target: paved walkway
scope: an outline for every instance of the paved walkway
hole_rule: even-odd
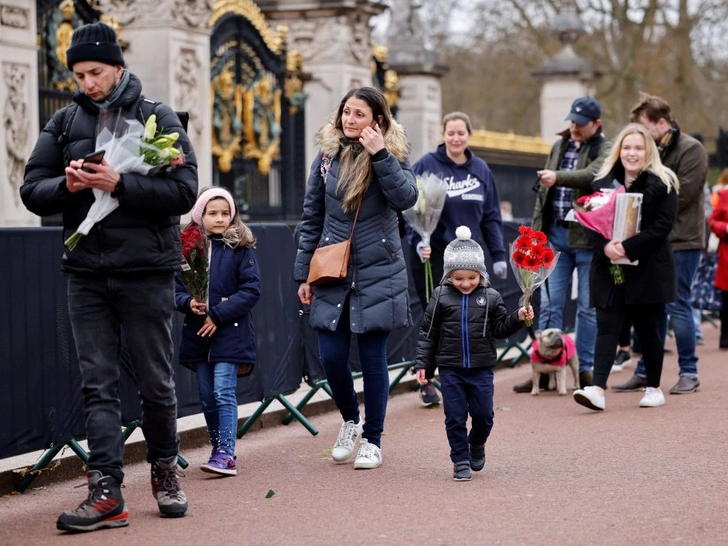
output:
[[[129,527],[79,535],[64,535],[54,529],[59,512],[75,505],[85,496],[84,478],[56,483],[0,499],[0,544],[97,544],[108,541],[124,544],[464,544],[728,544],[728,485],[726,458],[728,451],[728,352],[718,350],[718,331],[705,324],[706,346],[699,347],[702,390],[694,395],[668,396],[666,407],[638,409],[639,393],[609,393],[606,412],[596,414],[553,392],[534,396],[513,393],[511,387],[531,374],[526,365],[496,373],[496,425],[487,446],[488,465],[469,482],[453,483],[441,408],[421,409],[415,392],[394,396],[390,401],[383,444],[384,464],[380,469],[355,471],[352,464],[334,465],[329,450],[341,422],[337,413],[331,412],[311,418],[321,432],[314,438],[299,424],[264,429],[247,435],[237,446],[241,470],[236,478],[213,478],[197,469],[209,453],[207,447],[183,451],[191,464],[182,483],[191,501],[188,517],[176,520],[160,520],[148,483],[148,465],[139,463],[128,465],[124,494],[131,514]],[[667,356],[662,386],[666,391],[677,379],[676,356]],[[627,379],[633,367],[613,377],[612,384]]]

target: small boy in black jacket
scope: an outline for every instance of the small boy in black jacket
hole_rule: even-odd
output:
[[[494,416],[493,391],[494,370],[497,357],[495,339],[510,337],[521,328],[525,319],[533,319],[534,313],[531,307],[522,307],[515,313],[508,313],[500,293],[489,287],[482,249],[479,244],[471,239],[471,230],[464,225],[455,230],[457,238],[448,245],[444,253],[444,274],[427,307],[419,336],[415,368],[417,379],[421,385],[427,384],[439,368],[447,437],[450,445],[450,457],[454,465],[453,480],[468,481],[472,478],[471,470],[480,471],[485,465],[485,443],[492,429]],[[471,432],[467,431],[468,414],[472,420]]]

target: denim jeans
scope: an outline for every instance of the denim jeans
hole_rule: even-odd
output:
[[[541,288],[541,301],[539,323],[539,329],[554,328],[563,329],[563,321],[564,303],[569,296],[568,291],[574,269],[577,269],[578,283],[578,293],[575,331],[576,335],[576,345],[580,371],[591,371],[594,363],[594,348],[596,336],[596,313],[594,308],[589,306],[589,272],[593,254],[593,250],[570,248],[568,242],[569,232],[568,228],[554,225],[549,229],[548,238],[555,251],[561,253],[553,271]]]
[[[371,443],[381,447],[381,435],[383,430],[389,391],[389,376],[387,360],[387,346],[388,332],[373,332],[364,334],[357,334],[357,342],[359,350],[359,357],[362,374],[365,410],[365,419],[362,436]],[[343,312],[335,332],[320,331],[318,335],[319,355],[335,402],[344,420],[358,422],[360,418],[358,401],[350,368],[348,363],[351,337],[351,333],[348,324],[348,313]]]
[[[467,369],[461,368],[443,367],[439,370],[445,418],[446,432],[450,448],[450,458],[453,463],[469,461],[469,445],[484,445],[491,432],[494,421],[494,370],[489,368],[475,368]],[[471,419],[471,431],[467,431],[468,415]]]
[[[211,444],[214,452],[221,451],[231,456],[235,456],[235,443],[237,431],[238,407],[236,393],[238,364],[224,362],[204,363],[195,365],[198,378],[198,390]]]
[[[691,298],[691,287],[700,259],[701,250],[683,250],[674,252],[677,280],[677,299],[673,302],[666,304],[665,309],[673,328],[678,355],[679,375],[695,379],[698,378],[696,346],[696,334],[692,311]],[[642,377],[646,375],[643,361],[641,357],[634,374]],[[663,320],[661,336],[665,339],[667,331],[667,321]]]
[[[121,371],[120,354],[122,333],[141,400],[143,433],[147,442],[147,462],[176,455],[179,447],[176,422],[177,407],[172,365],[173,355],[172,322],[175,310],[173,276],[172,272],[118,277],[92,276],[72,273],[67,275],[69,313],[79,362],[84,402],[85,425],[90,453],[88,468],[123,481],[123,462],[124,442],[118,385]]]

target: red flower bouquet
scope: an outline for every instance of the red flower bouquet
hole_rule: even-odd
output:
[[[553,270],[558,260],[559,254],[550,247],[546,236],[543,232],[536,231],[527,226],[519,226],[520,235],[510,246],[510,261],[517,282],[524,294],[521,305],[528,307],[532,296],[536,289],[543,283]],[[526,325],[531,327],[532,321],[527,320]]]
[[[191,224],[181,232],[182,249],[181,280],[187,291],[197,302],[206,303],[208,298],[209,268],[207,248],[207,237],[200,226]]]

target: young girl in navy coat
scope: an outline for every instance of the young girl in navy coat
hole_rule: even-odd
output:
[[[209,285],[207,302],[196,301],[185,288],[178,273],[176,280],[176,308],[185,314],[180,359],[181,364],[197,372],[200,398],[212,447],[211,458],[200,468],[206,472],[229,476],[236,475],[235,443],[238,421],[236,390],[237,377],[249,375],[253,369],[256,353],[256,341],[250,312],[260,297],[260,275],[254,248],[256,240],[250,229],[241,221],[231,194],[223,188],[215,187],[206,190],[199,197],[191,213],[192,223],[203,227],[208,239]]]

